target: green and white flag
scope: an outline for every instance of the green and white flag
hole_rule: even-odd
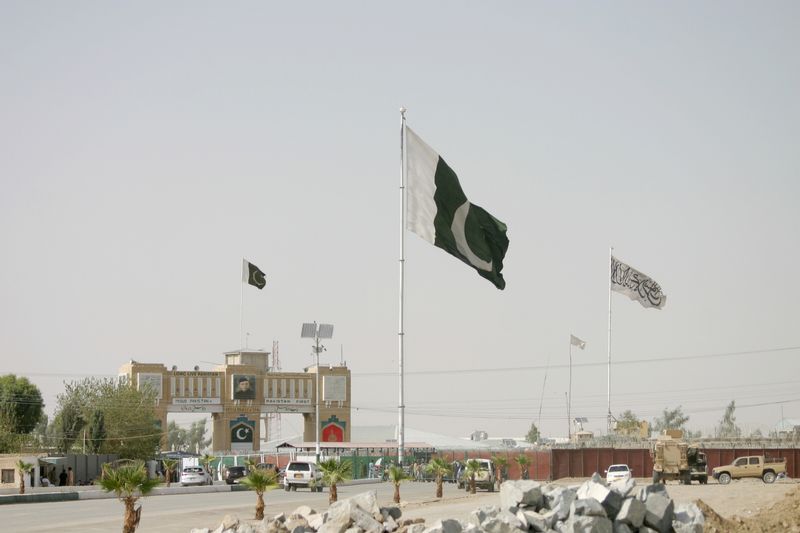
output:
[[[407,190],[407,228],[429,242],[441,248],[477,270],[479,275],[489,280],[499,289],[504,289],[505,281],[502,275],[503,260],[509,244],[506,225],[479,206],[469,203],[454,172],[438,154],[406,126]]]
[[[265,275],[258,267],[244,259],[243,260],[243,277],[242,281],[256,287],[260,290],[263,289],[266,284]]]

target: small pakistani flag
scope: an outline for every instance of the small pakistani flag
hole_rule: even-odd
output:
[[[505,281],[502,275],[503,260],[509,245],[506,225],[478,206],[470,203],[463,192],[456,174],[437,153],[416,135],[410,128],[406,128],[407,150],[407,228],[432,244],[443,249],[463,262],[476,269],[479,275],[489,280],[499,289],[505,289]]]
[[[257,266],[243,259],[243,277],[242,281],[258,288],[259,290],[263,289],[266,284],[265,275]]]

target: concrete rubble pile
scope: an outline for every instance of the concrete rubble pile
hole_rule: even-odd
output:
[[[399,506],[378,507],[376,491],[369,491],[335,503],[326,511],[319,513],[307,506],[301,506],[288,516],[281,514],[254,525],[241,522],[227,515],[216,530],[194,529],[190,533],[464,533],[518,533],[527,531],[553,533],[703,533],[704,516],[694,503],[675,506],[663,485],[647,485],[635,495],[633,479],[608,485],[597,473],[591,479],[577,487],[566,487],[527,480],[505,482],[501,485],[499,506],[483,506],[471,512],[467,522],[451,519],[440,520],[428,526],[423,519],[403,520]]]

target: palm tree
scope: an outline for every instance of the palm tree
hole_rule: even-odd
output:
[[[436,491],[435,498],[443,498],[443,482],[444,476],[452,472],[452,465],[447,462],[444,458],[438,457],[431,460],[430,462],[426,467],[426,471],[431,474],[434,475],[436,483]]]
[[[520,479],[528,479],[528,466],[530,465],[530,461],[525,454],[520,454],[513,460],[518,464],[520,471]]]
[[[211,474],[210,468],[210,464],[218,459],[214,456],[209,454],[205,454],[201,457],[200,461],[204,466],[207,473]]]
[[[388,479],[394,484],[394,491],[393,502],[399,504],[400,502],[400,484],[404,481],[409,479],[409,476],[406,474],[401,466],[391,465],[387,471]]]
[[[496,467],[496,476],[498,487],[503,483],[503,473],[508,464],[508,459],[504,456],[495,456],[491,458]]]
[[[117,496],[125,505],[125,511],[122,533],[134,533],[140,519],[141,507],[135,509],[135,503],[139,498],[148,494],[159,484],[158,480],[149,478],[143,461],[130,461],[113,468],[108,464],[103,465],[102,475],[99,481],[100,486],[107,492],[115,492]]]
[[[249,471],[248,475],[240,479],[240,483],[254,490],[257,495],[257,503],[255,511],[255,520],[263,520],[264,516],[264,511],[265,505],[263,497],[264,492],[278,487],[277,476],[274,470],[271,470],[255,468]]]
[[[33,464],[27,463],[22,460],[18,460],[15,465],[17,471],[19,475],[19,494],[25,494],[25,474],[29,472],[33,468]]]
[[[469,482],[469,490],[470,494],[476,494],[476,476],[481,469],[481,463],[475,459],[471,459],[466,461],[465,468],[465,474],[468,478]]]
[[[172,474],[178,464],[178,459],[163,458],[162,461],[165,472],[165,480],[167,487],[171,487],[170,486],[172,479]]]
[[[322,481],[329,486],[329,504],[336,502],[338,498],[337,484],[347,480],[351,478],[352,470],[352,462],[347,460],[342,461],[338,461],[334,459],[329,459],[324,461],[320,462],[319,467],[322,473]]]

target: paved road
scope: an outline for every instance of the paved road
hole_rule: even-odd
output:
[[[0,505],[0,530],[12,532],[107,533],[121,530],[123,511],[123,504],[115,499],[64,502]],[[187,533],[194,527],[216,527],[226,513],[235,515],[242,519],[253,517],[256,497],[254,492],[231,492],[224,493],[189,494],[147,497],[142,499],[142,518],[137,533]],[[272,491],[265,495],[265,515],[270,516],[283,512],[288,513],[300,505],[308,505],[317,510],[328,508],[328,492],[314,493],[302,489],[296,492]],[[420,516],[434,498],[434,484],[408,482],[401,486],[402,499],[409,503],[407,516]],[[497,493],[467,499],[464,492],[456,489],[455,485],[445,484],[445,497],[448,503],[471,509],[489,502],[479,501],[488,498],[499,500]],[[388,503],[392,500],[393,488],[389,483],[338,487],[340,499],[368,490],[377,490],[379,503]]]

